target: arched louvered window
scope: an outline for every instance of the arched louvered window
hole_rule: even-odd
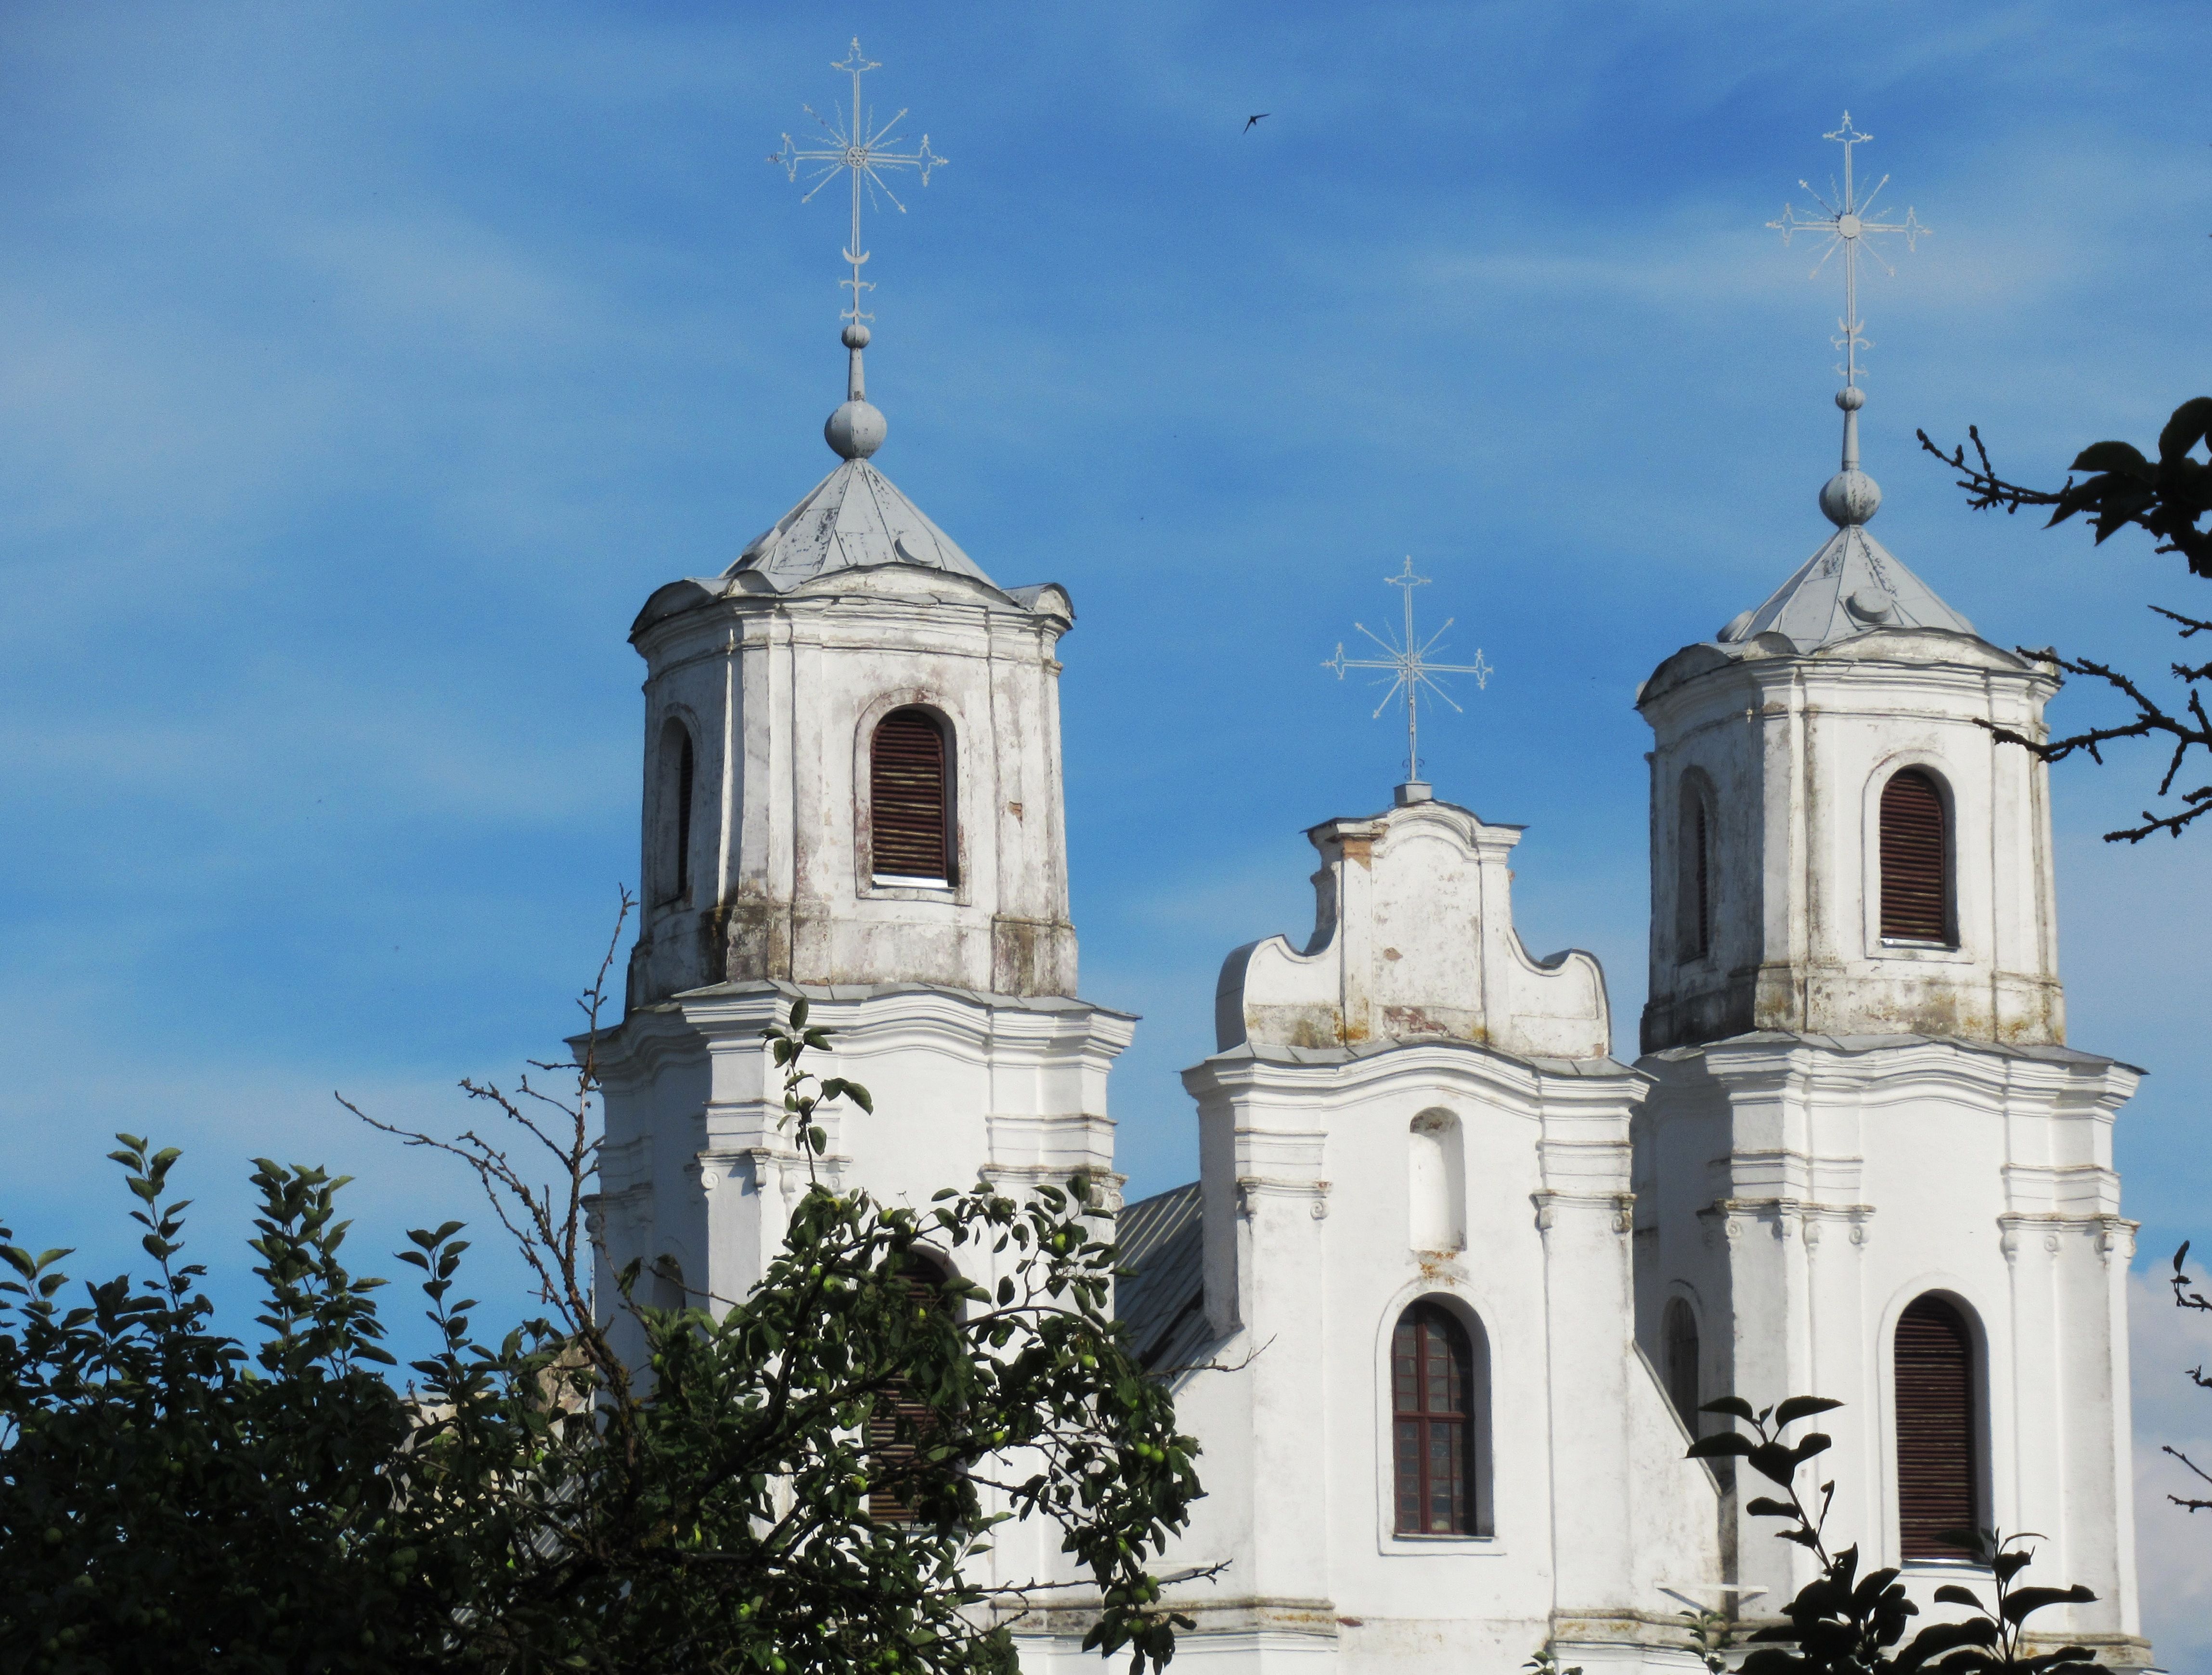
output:
[[[953,834],[949,730],[930,711],[911,707],[892,711],[876,726],[870,748],[871,868],[876,877],[945,884],[952,882]]]
[[[1662,1318],[1663,1374],[1668,1395],[1685,1424],[1695,1434],[1698,1431],[1700,1396],[1699,1337],[1694,1312],[1686,1299],[1678,1296],[1668,1300]]]
[[[1421,1302],[1407,1308],[1395,1326],[1392,1344],[1393,1448],[1396,1532],[1402,1535],[1488,1535],[1491,1532],[1487,1489],[1487,1369],[1480,1343],[1452,1311],[1435,1302]]]
[[[1950,862],[1947,809],[1942,790],[1929,772],[1907,768],[1893,776],[1881,790],[1879,817],[1881,935],[1887,941],[1948,945],[1952,940]]]
[[[1905,1308],[1896,1327],[1894,1351],[1899,1505],[1902,1556],[1905,1560],[1961,1556],[1960,1550],[1941,1539],[1948,1532],[1977,1529],[1982,1525],[1980,1437],[1974,1339],[1959,1309],[1938,1296],[1924,1295]]]
[[[1678,845],[1678,958],[1685,963],[1705,958],[1711,951],[1711,818],[1709,798],[1704,786],[1695,776],[1685,777],[1680,791]]]
[[[696,770],[695,748],[690,733],[682,721],[672,717],[663,728],[660,753],[661,795],[665,798],[662,845],[660,901],[672,904],[689,899],[691,886],[691,845]]]
[[[896,1478],[913,1470],[919,1443],[929,1434],[933,1416],[927,1404],[913,1399],[905,1388],[896,1385],[878,1398],[865,1429],[870,1458],[870,1517],[882,1522],[907,1523],[913,1521],[914,1508],[900,1492]],[[947,1306],[941,1289],[946,1276],[934,1261],[908,1254],[909,1270],[895,1282],[912,1307],[925,1311],[944,1311]]]

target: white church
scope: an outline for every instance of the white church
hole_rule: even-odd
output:
[[[1197,1624],[1176,1654],[1198,1675],[1370,1671],[1508,1675],[1543,1648],[1589,1672],[1698,1669],[1679,1612],[1704,1605],[1769,1620],[1813,1572],[1725,1472],[1684,1456],[1713,1397],[1833,1396],[1834,1534],[1904,1574],[1919,1601],[1972,1569],[1936,1537],[1962,1525],[2043,1532],[2032,1581],[2087,1583],[2100,1598],[2036,1619],[2124,1671],[2149,1665],[2137,1612],[2124,1287],[2133,1242],[2112,1164],[2112,1124],[2139,1072],[2066,1044],[2045,769],[1987,725],[2039,737],[2054,678],[1986,640],[1867,533],[1881,496],[1857,461],[1858,389],[1843,390],[1843,465],[1818,496],[1834,533],[1761,604],[1715,598],[1716,635],[1654,659],[1635,700],[1651,728],[1650,994],[1634,1064],[1618,1060],[1604,973],[1587,953],[1531,953],[1513,926],[1512,860],[1524,833],[1407,783],[1383,810],[1316,813],[1315,925],[1226,953],[1214,1002],[1216,1051],[1183,1073],[1199,1135],[1200,1179],[1117,1209],[1127,1265],[1118,1306],[1146,1362],[1172,1384],[1207,1493],[1166,1570],[1218,1570],[1170,1593]],[[885,420],[866,399],[856,285],[848,397],[825,428],[840,464],[722,571],[653,592],[629,633],[646,665],[641,920],[621,1026],[599,1043],[607,1125],[599,1212],[609,1264],[672,1258],[694,1286],[740,1296],[757,1280],[806,1181],[761,1031],[801,994],[835,1036],[835,1069],[879,1091],[878,1113],[832,1108],[829,1166],[840,1184],[912,1203],[981,1176],[1006,1189],[1115,1172],[1109,1075],[1138,1020],[1080,993],[1066,867],[1057,674],[1074,606],[1057,584],[1002,586],[872,465]],[[1066,1599],[1023,1620],[1024,1666],[1060,1675],[1097,1666]],[[1016,1526],[992,1557],[1005,1581],[1062,1572],[1056,1539]]]

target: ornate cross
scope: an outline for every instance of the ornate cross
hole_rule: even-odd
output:
[[[848,58],[831,68],[850,73],[853,87],[850,113],[833,105],[835,125],[809,107],[802,107],[822,129],[828,141],[803,146],[785,132],[782,149],[769,160],[785,168],[794,183],[803,166],[809,168],[809,189],[801,200],[807,203],[842,171],[850,174],[851,227],[849,244],[842,254],[852,268],[851,278],[840,283],[852,290],[852,308],[841,317],[860,327],[872,317],[861,309],[862,292],[874,286],[860,277],[869,255],[861,247],[861,217],[864,190],[872,207],[879,195],[902,213],[907,210],[884,179],[883,171],[914,168],[926,187],[931,169],[947,161],[932,152],[927,133],[915,152],[896,151],[902,137],[891,132],[908,113],[903,107],[878,128],[863,110],[860,76],[880,65],[864,59],[858,39],[854,38]]]
[[[1781,232],[1786,247],[1794,233],[1802,231],[1827,235],[1828,241],[1811,272],[1815,277],[1839,248],[1843,249],[1845,296],[1844,312],[1838,323],[1842,334],[1833,343],[1847,357],[1838,370],[1844,375],[1847,387],[1856,387],[1857,349],[1869,346],[1856,307],[1856,264],[1862,250],[1893,277],[1894,271],[1869,241],[1876,236],[1903,234],[1909,251],[1917,250],[1917,240],[1932,230],[1918,222],[1910,206],[1901,223],[1873,220],[1875,201],[1889,180],[1886,174],[1862,199],[1857,197],[1853,177],[1853,147],[1873,137],[1853,130],[1847,110],[1839,129],[1823,137],[1844,146],[1844,181],[1839,193],[1832,177],[1829,193],[1824,196],[1801,179],[1801,187],[1812,195],[1824,213],[1817,216],[1801,213],[1787,204],[1781,217],[1766,224]]]
[[[1372,715],[1377,719],[1402,691],[1408,728],[1407,783],[1420,784],[1418,750],[1418,700],[1423,686],[1457,712],[1464,711],[1434,676],[1446,673],[1472,675],[1479,689],[1484,689],[1492,671],[1478,648],[1473,664],[1462,666],[1431,661],[1430,656],[1455,621],[1451,618],[1425,640],[1416,638],[1413,618],[1413,588],[1430,582],[1414,573],[1409,555],[1401,572],[1384,580],[1404,591],[1404,631],[1402,643],[1396,644],[1358,622],[1354,626],[1388,655],[1373,659],[1349,659],[1340,642],[1334,657],[1322,664],[1342,679],[1350,669],[1372,669],[1389,673],[1391,683]]]

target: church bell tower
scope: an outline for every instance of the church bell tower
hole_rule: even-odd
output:
[[[1853,261],[1869,234],[1924,228],[1875,222],[1853,195],[1846,117],[1844,193],[1824,218],[1783,221],[1836,239],[1846,278],[1842,466],[1818,496],[1834,533],[1767,600],[1659,664],[1637,697],[1650,728],[1651,972],[1638,1066],[1653,1081],[1633,1127],[1638,1334],[1685,1412],[1729,1393],[1762,1407],[1798,1393],[1839,1398],[1821,1473],[1836,1480],[1831,1534],[1875,1565],[1898,1565],[1923,1613],[1945,1581],[1973,1582],[1972,1556],[1943,1539],[1958,1528],[2044,1532],[2029,1583],[2087,1584],[2098,1601],[2064,1608],[2045,1631],[2094,1648],[2110,1668],[2147,1666],[2136,1606],[2124,1288],[2136,1225],[2122,1217],[2112,1128],[2141,1072],[2067,1045],[2045,764],[1999,733],[2039,740],[2055,674],[1987,641],[1868,532],[1881,494],[1861,465]],[[1723,1506],[1722,1538],[1745,1618],[1771,1618],[1812,1574],[1810,1558],[1741,1508],[1759,1488],[1745,1480]]]
[[[985,1177],[1013,1191],[1087,1171],[1115,1202],[1106,1077],[1135,1020],[1079,999],[1062,809],[1057,649],[1075,613],[1058,585],[1002,588],[874,466],[887,423],[866,392],[863,356],[871,342],[858,223],[862,177],[944,160],[865,137],[854,43],[853,131],[814,152],[786,140],[785,161],[854,174],[846,396],[823,428],[836,468],[717,574],[670,582],[647,599],[629,636],[645,662],[640,923],[622,1022],[593,1044],[606,1111],[598,1218],[605,1296],[626,1264],[642,1264],[641,1300],[726,1305],[748,1294],[776,1251],[811,1166],[781,1124],[782,1084],[762,1032],[803,995],[834,1045],[817,1071],[860,1081],[876,1094],[872,1114],[841,1101],[823,1109],[829,1150],[815,1166],[828,1182],[913,1206]],[[935,1259],[988,1288],[995,1278],[991,1254],[964,1246]],[[1039,1564],[1010,1536],[1006,1564]]]

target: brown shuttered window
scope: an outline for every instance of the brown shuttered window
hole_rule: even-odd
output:
[[[929,1434],[933,1416],[928,1405],[913,1399],[902,1386],[896,1385],[878,1398],[866,1427],[872,1481],[877,1482],[910,1471],[915,1458],[917,1443]],[[897,1282],[915,1308],[941,1311],[945,1306],[941,1289],[945,1276],[933,1264],[917,1262],[918,1272],[902,1276]],[[894,1488],[871,1487],[869,1500],[869,1515],[878,1522],[912,1523],[913,1509]]]
[[[935,717],[918,708],[892,711],[877,725],[871,745],[872,871],[876,874],[951,882],[946,734]]]
[[[1466,1327],[1448,1310],[1432,1303],[1418,1303],[1401,1315],[1393,1338],[1393,1442],[1396,1531],[1409,1535],[1487,1535],[1488,1521],[1482,1491],[1483,1463],[1480,1458],[1481,1375]]]
[[[1940,1539],[1948,1532],[1979,1528],[1979,1448],[1972,1341],[1967,1325],[1955,1308],[1937,1297],[1923,1296],[1908,1306],[1899,1319],[1895,1337],[1895,1392],[1901,1551],[1905,1559],[1962,1557],[1961,1550]]]
[[[1686,1425],[1695,1435],[1699,1425],[1698,1412],[1700,1392],[1699,1337],[1694,1313],[1684,1298],[1670,1299],[1664,1313],[1662,1330],[1665,1382],[1668,1396]]]
[[[1940,790],[1930,775],[1909,768],[1893,776],[1883,789],[1880,805],[1881,934],[1884,939],[1947,944],[1951,941],[1948,860],[1945,808]]]

